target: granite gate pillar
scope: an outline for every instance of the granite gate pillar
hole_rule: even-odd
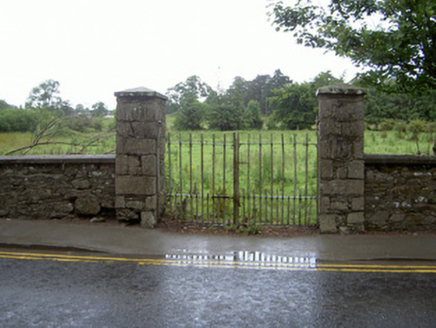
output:
[[[338,84],[320,88],[317,92],[319,103],[319,116],[320,126],[318,146],[318,169],[319,202],[318,215],[321,233],[335,233],[340,232],[345,233],[362,232],[364,228],[364,161],[363,157],[364,149],[364,98],[366,90],[346,84]]]
[[[164,198],[164,167],[165,145],[164,139],[165,133],[165,107],[167,97],[145,87],[115,92],[117,99],[116,126],[116,168],[115,172],[116,210],[117,219],[125,221],[140,221],[142,226],[146,228],[154,228],[163,210]]]

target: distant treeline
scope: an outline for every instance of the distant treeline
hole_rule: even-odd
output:
[[[236,77],[230,87],[226,90],[215,90],[195,75],[167,90],[168,99],[166,110],[168,114],[175,114],[175,128],[181,130],[215,129],[223,131],[230,130],[253,129],[265,128],[270,129],[310,129],[315,123],[318,107],[316,92],[318,88],[335,83],[344,82],[343,78],[333,76],[329,71],[318,74],[314,79],[308,82],[298,83],[293,82],[290,77],[284,75],[279,69],[272,75],[259,75],[250,82],[240,77]],[[430,122],[436,120],[436,91],[431,89],[419,95],[413,94],[391,94],[380,91],[370,86],[364,85],[356,78],[350,83],[366,88],[368,92],[365,103],[366,119],[367,125],[376,128],[386,120],[407,122],[419,120]]]
[[[63,101],[59,95],[59,82],[52,80],[47,80],[31,90],[24,108],[9,104],[4,100],[0,100],[0,132],[34,132],[45,122],[55,119],[59,119],[64,118],[65,126],[76,131],[83,132],[88,129],[101,131],[102,127],[101,118],[111,113],[103,102],[98,102],[90,109],[80,104],[73,108],[69,101]]]

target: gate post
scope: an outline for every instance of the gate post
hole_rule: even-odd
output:
[[[116,204],[116,215],[118,220],[129,221],[140,221],[142,226],[146,228],[154,228],[163,210],[164,196],[165,116],[165,109],[166,97],[152,90],[143,87],[114,93],[117,98],[116,123],[116,163],[115,182]]]
[[[336,84],[318,89],[317,94],[319,101],[319,115],[320,125],[318,145],[318,183],[319,189],[318,216],[321,233],[337,233],[364,232],[364,162],[363,158],[364,146],[364,97],[366,93],[364,89],[345,84]]]

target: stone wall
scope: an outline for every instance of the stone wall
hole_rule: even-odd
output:
[[[400,231],[404,230],[411,231],[436,229],[436,157],[419,156],[365,155],[365,230]]]
[[[115,155],[102,155],[92,156],[79,156],[0,156],[0,217],[18,219],[59,219],[76,216],[91,217],[103,216],[107,219],[115,216]]]

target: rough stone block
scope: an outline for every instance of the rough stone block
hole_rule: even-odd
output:
[[[364,125],[363,120],[361,121],[351,122],[347,122],[341,123],[341,136],[348,138],[358,137],[364,135]]]
[[[320,212],[323,213],[328,213],[330,210],[330,197],[324,196],[320,198]]]
[[[156,156],[152,155],[146,155],[148,156],[143,156],[141,157],[142,173],[144,175],[153,176],[157,176],[157,169]]]
[[[333,159],[332,148],[332,141],[328,139],[325,139],[320,137],[319,146],[319,151],[321,160],[324,159],[328,159],[326,160]]]
[[[75,206],[76,212],[80,215],[95,215],[99,213],[101,208],[99,202],[96,198],[92,197],[89,197],[85,198],[78,198],[75,202]]]
[[[431,215],[424,217],[423,223],[426,225],[432,225],[436,224],[436,216],[432,215]]]
[[[129,209],[125,208],[123,209],[117,209],[116,214],[117,220],[122,221],[138,220],[140,217],[139,213],[136,211],[132,209]]]
[[[140,176],[117,176],[115,181],[116,195],[152,195],[156,194],[156,177]]]
[[[404,220],[404,213],[396,213],[392,215],[391,215],[389,219],[389,221],[394,222],[396,223],[401,222]]]
[[[144,210],[145,208],[145,202],[139,201],[135,201],[131,200],[133,201],[126,201],[125,206],[127,208],[134,209],[140,211]]]
[[[364,205],[365,201],[364,197],[357,197],[352,199],[352,204],[351,209],[354,211],[363,211],[364,209]]]
[[[156,106],[150,105],[148,102],[146,103],[139,101],[135,101],[131,102],[126,102],[122,104],[124,105],[117,108],[117,120],[120,121],[153,121],[157,120],[157,110],[160,110]]]
[[[333,210],[344,211],[348,210],[348,203],[345,201],[335,201],[331,202],[331,209]]]
[[[347,177],[353,179],[364,179],[364,169],[365,169],[363,160],[357,160],[350,162],[348,165],[348,170]]]
[[[117,155],[139,155],[139,156],[143,155],[156,154],[156,140],[152,139],[144,139],[128,138],[120,136],[117,136]]]
[[[116,125],[116,131],[117,135],[130,138],[135,137],[133,131],[132,126],[132,122],[130,122],[118,121]]]
[[[119,175],[139,175],[140,173],[140,162],[138,157],[134,156],[122,155],[120,155],[116,157],[116,174]]]
[[[338,215],[325,214],[324,215],[320,215],[319,220],[319,225],[320,233],[336,233],[338,232],[337,223],[338,219]]]
[[[320,133],[323,137],[328,136],[334,136],[341,135],[341,124],[332,120],[323,120],[320,125]]]
[[[340,179],[346,179],[348,174],[348,171],[346,167],[338,167],[336,171],[335,178]]]
[[[79,190],[89,189],[91,186],[90,182],[86,179],[77,179],[72,181],[72,185],[75,186],[73,187]]]
[[[334,108],[334,119],[339,122],[348,122],[359,121],[363,121],[364,117],[364,111],[362,110],[356,110],[354,107],[353,109],[349,108],[348,110],[345,110],[341,108]]]
[[[389,212],[387,211],[379,211],[372,216],[366,219],[367,223],[373,226],[380,226],[378,227],[385,225],[389,217]]]
[[[404,217],[404,222],[408,224],[410,226],[420,225],[422,224],[424,220],[424,216],[422,214],[414,213],[406,213]]]
[[[331,118],[333,118],[335,113],[335,109],[331,106],[329,106],[327,99],[324,99],[319,105],[319,116],[321,120],[325,120]]]
[[[57,203],[51,204],[50,209],[51,213],[50,216],[53,217],[63,217],[74,211],[74,206],[72,203],[68,202],[64,202],[60,203]]]
[[[321,177],[324,179],[329,179],[333,178],[333,168],[332,161],[330,160],[324,159],[320,161],[320,169]]]
[[[333,140],[331,145],[332,147],[332,159],[337,160],[344,161],[348,161],[353,155],[353,145],[354,145],[352,141],[342,138],[335,138],[337,139]]]
[[[347,216],[347,223],[350,224],[362,224],[364,221],[364,212],[352,212],[354,213],[349,213]]]
[[[155,213],[151,211],[147,211],[145,212],[141,212],[141,225],[143,228],[150,229],[154,229],[156,225],[157,221]]]
[[[346,180],[336,179],[338,180],[325,181],[321,181],[320,186],[320,192],[321,196],[326,195],[340,195],[344,197],[351,197],[354,195],[358,196],[364,194],[364,180]]]
[[[353,144],[353,155],[354,159],[363,159],[364,151],[364,145],[363,136],[361,140],[355,140]]]
[[[156,199],[158,198],[155,196],[150,196],[152,197],[147,197],[145,203],[145,209],[148,210],[156,210],[157,208]]]
[[[131,122],[132,130],[132,136],[137,137],[148,138],[153,139],[157,139],[158,135],[158,129],[157,122],[133,122],[132,124]]]

